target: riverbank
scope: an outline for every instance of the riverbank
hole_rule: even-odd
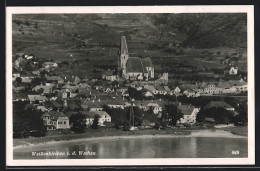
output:
[[[235,135],[246,136],[248,136],[248,126],[238,126],[236,127],[232,127],[218,128],[221,130],[227,131]]]
[[[13,143],[14,149],[23,148],[29,146],[35,146],[58,143],[60,144],[66,142],[77,142],[84,141],[88,140],[88,141],[104,139],[110,139],[127,138],[132,137],[130,138],[135,138],[142,137],[140,138],[157,137],[232,137],[245,137],[247,136],[235,135],[230,132],[229,130],[223,130],[228,128],[222,128],[220,129],[172,129],[160,130],[150,129],[144,130],[126,131],[111,129],[88,130],[84,133],[80,134],[74,133],[48,135],[45,137],[31,137],[24,139],[14,139]],[[239,130],[234,128],[231,130]],[[239,128],[244,130],[246,128]]]

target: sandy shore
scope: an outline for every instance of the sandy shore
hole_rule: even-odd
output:
[[[197,130],[195,131],[191,131],[191,135],[173,135],[169,134],[163,135],[159,134],[155,135],[132,135],[122,136],[124,135],[118,136],[112,136],[92,137],[82,138],[66,140],[54,141],[50,141],[33,144],[28,143],[23,145],[18,145],[13,147],[14,152],[17,152],[36,151],[53,148],[57,148],[57,146],[61,147],[73,145],[77,144],[77,145],[89,143],[94,143],[102,141],[114,141],[122,139],[127,139],[132,138],[130,139],[137,138],[168,138],[189,137],[210,137],[231,138],[248,138],[245,136],[235,135],[229,132],[222,130]]]

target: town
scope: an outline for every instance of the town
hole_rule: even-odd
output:
[[[225,50],[213,52],[209,50],[204,50],[194,53],[194,48],[181,49],[179,42],[166,44],[172,50],[166,49],[165,53],[174,53],[177,57],[172,59],[168,56],[158,57],[141,54],[139,48],[136,52],[128,43],[128,35],[119,35],[116,40],[119,45],[109,42],[89,43],[90,39],[71,47],[71,53],[67,54],[69,60],[50,58],[39,56],[33,53],[21,52],[14,43],[16,50],[13,54],[12,78],[13,84],[13,138],[26,138],[30,136],[41,137],[48,135],[82,133],[89,130],[120,131],[126,132],[131,131],[163,130],[170,129],[176,130],[187,129],[204,129],[230,125],[241,126],[247,125],[247,93],[248,89],[247,78],[247,72],[240,66],[245,64],[239,60],[246,58],[245,52],[239,48],[229,54]],[[35,25],[15,19],[14,21],[22,36],[34,37],[30,34],[21,30],[28,27],[28,31],[35,29],[41,34],[45,34],[41,27],[54,28],[55,24],[43,23],[39,22]],[[64,25],[56,26],[62,30],[58,35],[64,38],[82,42],[80,35],[76,33],[72,34],[64,32]],[[87,58],[93,54],[96,55],[113,56],[116,50],[116,67],[105,62],[109,61],[115,64],[114,60]],[[83,49],[92,49],[84,55],[84,60],[78,61],[74,59],[74,52],[76,48]],[[155,54],[159,53],[159,49],[164,46],[150,45],[146,47],[145,54],[149,49]],[[189,59],[193,54],[197,56],[215,56],[220,61],[215,61],[205,58],[199,58]],[[98,22],[100,28],[111,34],[112,31],[103,26]],[[188,57],[182,60],[178,55],[184,54],[185,49]],[[222,65],[218,68],[206,69],[202,67]],[[164,37],[177,36],[171,32]],[[50,54],[51,50],[44,50],[45,54]],[[139,38],[134,36],[131,42]],[[40,46],[37,42],[32,46]],[[155,39],[162,39],[161,36]],[[140,19],[147,20],[145,17]]]
[[[226,82],[205,82],[194,84],[184,84],[170,88],[168,85],[168,73],[163,73],[162,76],[156,79],[154,77],[154,69],[150,58],[129,57],[126,38],[122,35],[121,42],[121,47],[118,59],[118,67],[117,71],[109,70],[102,71],[102,78],[81,78],[76,75],[69,78],[51,74],[60,64],[46,61],[39,65],[38,60],[34,55],[22,54],[18,54],[13,66],[18,71],[13,74],[13,92],[27,91],[27,96],[14,96],[13,99],[14,106],[20,103],[24,104],[25,110],[31,110],[39,113],[44,126],[48,131],[74,128],[75,130],[82,131],[77,120],[84,118],[84,124],[86,128],[99,127],[111,127],[111,122],[114,127],[122,127],[126,130],[131,129],[131,126],[141,129],[156,127],[159,129],[169,126],[191,127],[199,121],[201,122],[214,124],[245,123],[246,121],[236,109],[240,110],[239,105],[233,106],[224,101],[219,98],[228,95],[238,96],[247,93],[247,84],[242,78],[239,80],[230,80]],[[27,69],[22,67],[26,64],[39,66],[39,68],[26,75],[21,75],[20,71]],[[18,126],[19,130],[14,130],[14,134],[18,137],[25,132]],[[236,74],[237,70],[232,67],[228,74]],[[126,113],[132,113],[136,120],[131,122],[131,117]],[[202,115],[203,111],[198,117],[198,112],[207,110],[209,113]],[[29,83],[31,87],[31,91],[26,90]],[[220,113],[214,113],[213,109],[218,109]],[[166,126],[162,122],[163,117],[166,121]]]

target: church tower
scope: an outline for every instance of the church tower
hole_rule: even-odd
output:
[[[129,55],[127,45],[125,36],[122,36],[121,40],[121,44],[120,57],[120,67],[122,71],[122,76],[125,77],[126,73],[126,64],[129,57]]]

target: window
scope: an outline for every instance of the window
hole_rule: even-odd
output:
[[[64,121],[64,124],[66,124],[66,121]]]

